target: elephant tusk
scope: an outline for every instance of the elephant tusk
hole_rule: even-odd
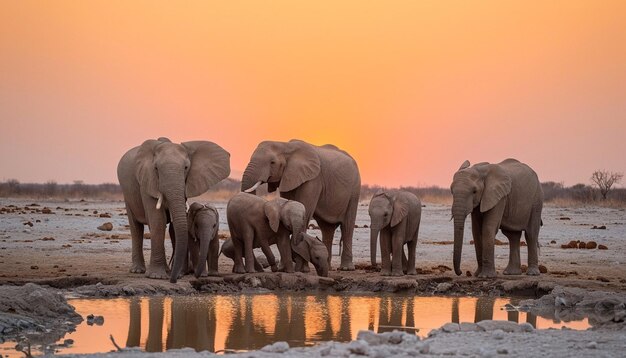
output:
[[[262,181],[258,181],[257,183],[250,188],[244,191],[245,193],[249,193],[255,190],[263,183]]]
[[[158,199],[156,205],[156,209],[159,210],[160,210],[161,206],[162,206],[163,198],[163,194],[161,193],[159,193]]]

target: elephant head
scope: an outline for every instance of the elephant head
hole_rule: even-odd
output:
[[[230,154],[215,143],[204,141],[193,141],[175,144],[163,137],[158,140],[147,140],[139,147],[136,158],[136,177],[143,195],[156,199],[156,210],[164,210],[163,205],[169,210],[176,237],[176,253],[171,272],[170,281],[175,283],[182,269],[187,254],[188,236],[186,208],[186,198],[201,195],[215,184],[227,177],[230,173]]]
[[[388,226],[394,227],[400,223],[408,214],[409,210],[409,204],[406,202],[397,198],[393,192],[378,191],[371,199],[368,210],[371,221],[370,228],[370,245],[371,261],[372,265],[376,265],[377,241],[381,229]]]
[[[327,277],[329,270],[328,251],[326,247],[319,238],[310,235],[304,232],[299,232],[295,240],[292,237],[292,250],[305,260],[312,263],[316,269],[318,276]]]
[[[218,212],[214,207],[194,202],[190,207],[187,215],[189,234],[192,239],[199,243],[199,249],[197,265],[195,269],[195,277],[199,277],[206,267],[209,251],[210,243],[215,240],[218,240],[219,222],[219,216]]]
[[[470,162],[466,160],[455,174],[451,185],[451,189],[453,197],[452,212],[452,216],[454,220],[454,255],[453,259],[455,274],[461,275],[460,265],[464,232],[464,225],[467,215],[479,207],[480,212],[483,213],[493,208],[505,197],[510,193],[512,184],[510,176],[497,164],[481,163],[476,164],[470,168]]]
[[[303,204],[297,201],[284,199],[279,197],[268,201],[264,204],[264,212],[269,222],[271,229],[276,233],[281,223],[285,228],[291,232],[292,237],[296,237],[296,234],[304,230],[306,225],[306,210]]]
[[[278,188],[280,192],[287,192],[295,189],[305,182],[315,178],[320,174],[320,160],[318,155],[311,145],[298,140],[293,140],[289,142],[281,142],[265,141],[259,144],[252,155],[250,161],[243,174],[241,190],[250,193],[254,193],[258,186],[264,183],[268,183],[268,191],[273,192]]]

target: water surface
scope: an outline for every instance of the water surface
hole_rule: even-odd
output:
[[[108,335],[112,335],[119,346],[126,347],[139,347],[150,352],[157,352],[175,348],[191,347],[199,351],[207,350],[213,352],[254,350],[277,341],[287,341],[290,346],[306,346],[325,341],[349,341],[355,339],[359,330],[367,329],[377,332],[391,331],[398,328],[425,338],[431,330],[449,322],[477,322],[490,319],[528,322],[537,328],[561,327],[565,326],[575,329],[585,329],[589,327],[588,319],[566,323],[553,321],[522,312],[508,312],[502,308],[508,303],[516,304],[516,299],[481,297],[423,297],[392,295],[351,295],[288,293],[270,293],[265,294],[223,294],[188,297],[166,297],[103,299],[73,299],[69,301],[83,317],[92,314],[104,316],[104,324],[100,326],[81,323],[75,332],[66,335],[64,339],[73,339],[75,343],[71,347],[60,349],[59,353],[82,353],[105,352],[115,349]],[[1,353],[20,356],[14,349],[15,343],[4,343]]]

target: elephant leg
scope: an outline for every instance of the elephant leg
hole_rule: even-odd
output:
[[[342,243],[343,247],[341,254],[341,261],[339,270],[344,271],[351,271],[356,270],[353,261],[353,255],[352,251],[353,245],[353,237],[358,206],[358,195],[352,198],[347,208],[345,217],[341,224],[341,234],[340,243]]]
[[[509,242],[509,247],[510,251],[508,264],[506,268],[503,272],[506,275],[519,275],[523,272],[521,271],[520,250],[520,245],[521,231],[514,231],[502,230],[503,234],[508,238]]]
[[[200,258],[199,257],[199,250],[200,252],[199,242],[190,238],[188,244],[188,262],[187,269],[185,273],[192,274],[195,272],[195,268],[198,266]],[[206,275],[206,266],[202,273]],[[206,260],[203,257],[202,260]]]
[[[253,248],[254,250],[254,233],[250,230],[246,230],[243,234],[243,245],[245,261],[245,271],[248,273],[252,273],[256,271],[254,265],[255,258]]]
[[[538,238],[541,225],[541,208],[537,209],[539,210],[534,210],[531,216],[529,228],[525,232],[525,236],[527,244],[528,254],[528,266],[527,275],[533,275],[535,276],[540,274],[538,263],[539,247]]]
[[[132,242],[132,264],[130,270],[131,273],[145,273],[146,269],[144,256],[143,253],[143,241],[144,225],[137,221],[132,213],[126,205],[126,210],[128,216]]]
[[[331,269],[332,253],[332,243],[334,238],[334,234],[336,230],[336,228],[340,225],[328,223],[321,220],[317,220],[319,226],[322,233],[322,240],[328,251],[328,256],[329,270]]]
[[[166,224],[166,217],[163,210],[157,211],[155,210],[149,214],[149,225],[151,237],[151,252],[150,263],[146,272],[146,277],[158,279],[169,279],[168,270],[165,254],[165,248],[164,243]]]
[[[242,240],[238,237],[232,236],[233,250],[234,257],[233,258],[234,264],[232,272],[241,274],[246,272],[244,266],[242,257],[243,249],[243,245]]]
[[[494,208],[484,213],[483,217],[482,236],[482,268],[478,277],[485,278],[491,278],[496,277],[495,262],[495,253],[494,248],[495,236],[500,225],[506,202],[502,199]]]
[[[389,228],[383,228],[380,232],[380,240],[381,262],[381,275],[386,276],[391,276],[391,257],[390,259],[391,251],[391,238],[392,240],[391,234]]]
[[[277,268],[275,257],[269,245],[267,240],[259,239],[259,243],[262,251],[266,257],[273,273],[278,271],[278,266]]]
[[[216,235],[209,244],[209,252],[207,257],[207,261],[208,271],[207,275],[212,276],[218,276],[218,268],[219,246],[219,240]]]
[[[391,274],[394,276],[404,276],[403,270],[402,259],[404,255],[403,249],[406,230],[406,220],[401,221],[393,230],[391,243],[392,255],[392,270]]]
[[[279,232],[277,239],[277,245],[279,250],[280,256],[281,266],[281,271],[289,273],[293,273],[294,271],[293,259],[292,255],[291,242],[288,233]]]
[[[474,276],[477,277],[479,276],[482,270],[482,224],[482,217],[478,210],[477,212],[472,212],[471,216],[472,224],[472,234],[474,242],[475,249],[477,262],[477,269],[474,273]]]

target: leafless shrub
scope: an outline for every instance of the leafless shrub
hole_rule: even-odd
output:
[[[593,172],[591,178],[592,183],[598,188],[603,199],[606,200],[608,194],[612,189],[614,185],[619,183],[623,177],[623,173],[604,171],[606,170],[598,170]]]

